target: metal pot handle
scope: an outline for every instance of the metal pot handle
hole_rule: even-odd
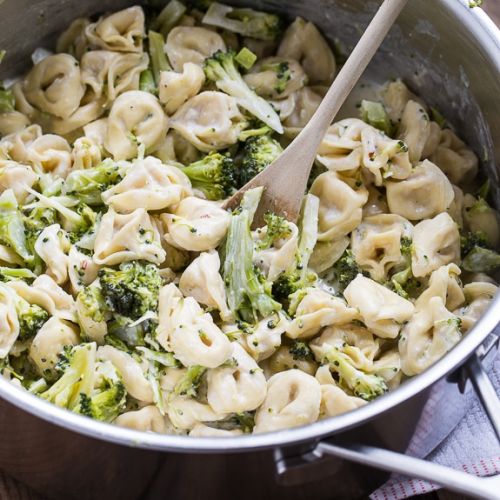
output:
[[[463,494],[486,499],[496,498],[500,489],[500,475],[492,477],[481,478],[455,469],[405,455],[401,453],[362,444],[339,445],[324,441],[320,441],[313,449],[298,456],[284,456],[279,449],[275,455],[277,475],[278,480],[285,484],[290,484],[289,478],[294,476],[298,479],[301,475],[300,469],[310,468],[311,464],[328,455],[410,477],[429,481],[456,492]],[[481,364],[481,360],[498,341],[498,336],[488,347],[479,349],[462,367],[460,381],[462,391],[468,377],[471,381],[498,437],[500,440],[500,403],[494,389]]]

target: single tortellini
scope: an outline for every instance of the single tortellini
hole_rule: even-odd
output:
[[[243,77],[248,86],[261,96],[268,99],[280,99],[285,98],[303,87],[307,80],[306,74],[300,65],[296,60],[290,58],[276,57],[270,57],[261,60]]]
[[[68,268],[69,260],[68,253],[71,247],[69,238],[65,231],[61,228],[59,224],[54,224],[47,227],[41,232],[36,241],[34,247],[36,252],[46,265],[46,273],[54,279],[56,283],[60,285],[65,283],[68,278]]]
[[[378,282],[386,278],[390,270],[399,265],[404,263],[404,257],[401,252],[401,238],[411,239],[413,230],[412,224],[404,218],[394,214],[382,214],[364,218],[361,224],[351,234],[351,246],[354,257],[359,266],[369,272],[371,278]]]
[[[227,94],[215,91],[204,91],[190,99],[181,106],[171,118],[169,125],[191,144],[201,151],[206,152],[225,148],[237,142],[239,134],[245,125],[244,117],[239,110],[235,99]]]
[[[205,75],[203,69],[197,64],[190,62],[186,62],[183,66],[181,72],[169,71],[162,71],[160,75],[160,80],[158,88],[160,102],[162,103],[168,115],[174,114],[181,105],[199,93],[205,81]]]
[[[86,18],[76,18],[69,26],[59,37],[57,41],[56,48],[56,53],[66,53],[70,54],[79,60],[88,49],[88,41],[85,34],[85,30],[90,23],[90,21]]]
[[[39,180],[39,176],[34,171],[31,167],[11,161],[6,161],[0,169],[0,191],[3,192],[9,189],[12,190],[18,203],[23,203],[26,198],[29,194],[26,187],[30,188]]]
[[[142,43],[145,36],[145,22],[144,13],[141,7],[134,6],[101,18],[98,22],[88,25],[85,30],[86,36],[90,43],[96,47],[119,52],[142,52]]]
[[[476,176],[478,167],[478,159],[474,152],[461,140],[457,137],[455,133],[448,129],[441,130],[440,142],[435,151],[430,158],[446,175],[452,183],[459,184],[470,181]]]
[[[151,386],[145,375],[143,367],[128,353],[109,345],[104,345],[97,348],[97,359],[103,361],[108,361],[112,363],[121,375],[128,394],[139,401],[146,403],[152,403],[154,399]]]
[[[321,400],[321,388],[319,383],[313,376],[296,369],[292,369],[273,375],[267,382],[267,394],[265,400],[256,412],[254,433],[268,432],[308,424],[316,421],[319,415]]]
[[[203,310],[193,297],[182,298],[182,295],[174,284],[169,284],[162,288],[159,299],[159,324],[157,332],[158,342],[167,350],[172,350],[184,366],[200,365],[210,368],[215,368],[222,364],[229,356],[232,348],[227,336],[216,326],[211,315]]]
[[[423,152],[430,135],[431,130],[429,117],[426,111],[421,104],[410,99],[405,105],[398,128],[398,138],[404,141],[408,148],[410,161],[414,163],[420,161],[423,155]]]
[[[65,346],[73,346],[80,342],[76,326],[55,316],[47,321],[40,329],[33,339],[29,349],[29,356],[37,368],[39,374],[50,379],[57,378],[57,374],[55,367],[59,360],[59,355]]]
[[[500,236],[499,217],[497,212],[482,198],[477,199],[470,194],[465,194],[463,202],[463,217],[466,228],[472,232],[479,232],[486,236],[488,242],[492,247],[496,247],[500,240]]]
[[[419,310],[403,328],[399,342],[399,350],[401,357],[401,367],[404,374],[410,376],[419,374],[438,360],[460,341],[461,337],[459,318],[446,309],[441,297],[434,297],[429,300],[425,309]]]
[[[244,335],[245,347],[257,361],[261,361],[271,356],[281,344],[281,336],[286,330],[289,324],[289,320],[281,311],[261,320],[255,325]]]
[[[40,126],[35,124],[36,125],[31,125],[18,132],[16,132],[4,137],[0,140],[0,152],[5,155],[5,159],[23,163],[29,163],[29,149],[33,142],[42,136],[42,130]]]
[[[438,147],[441,139],[441,126],[434,121],[429,121],[429,135],[426,142],[421,154],[421,158],[427,158],[431,157]]]
[[[389,390],[395,389],[400,385],[402,377],[401,364],[401,358],[397,345],[382,352],[373,363],[372,372],[384,379],[388,386]]]
[[[349,395],[338,386],[330,384],[326,384],[321,386],[321,402],[319,418],[324,418],[331,417],[354,410],[363,406],[368,402],[358,397],[352,396]]]
[[[239,429],[225,429],[213,427],[208,426],[201,423],[198,423],[193,427],[189,433],[189,436],[198,437],[228,437],[232,436],[241,435],[242,431]]]
[[[218,413],[240,413],[253,410],[260,406],[266,397],[267,387],[266,379],[260,367],[256,362],[237,342],[233,342],[231,356],[235,361],[234,366],[223,366],[207,371],[207,400],[210,406]]]
[[[472,328],[489,306],[495,295],[498,288],[495,284],[484,282],[471,282],[464,286],[464,293],[467,304],[453,312],[460,318],[462,331],[465,332]]]
[[[344,324],[340,325],[330,326],[322,331],[321,335],[313,340],[310,345],[314,353],[317,360],[323,360],[327,354],[329,350],[336,348],[340,350],[352,360],[352,365],[361,370],[366,371],[372,371],[375,357],[379,351],[380,347],[380,340],[375,337],[369,330],[361,326]]]
[[[96,233],[93,259],[96,264],[115,265],[125,261],[142,259],[159,265],[165,260],[166,254],[161,245],[159,232],[144,209],[139,208],[129,214],[117,214],[112,208],[103,216]]]
[[[314,24],[297,17],[293,23],[289,26],[284,35],[277,52],[278,57],[295,59],[299,61],[312,84],[323,84],[328,85],[333,81],[336,70],[336,63],[335,58],[328,44]]]
[[[12,289],[3,284],[0,284],[0,359],[5,359],[17,339],[20,330],[18,318],[15,305],[16,298],[15,293]]]
[[[337,176],[335,172],[325,172],[317,177],[311,186],[310,193],[316,195],[320,200],[318,230],[318,241],[328,241],[337,239],[346,235],[352,231],[361,222],[362,216],[362,207],[367,200],[368,196],[366,189],[362,188],[355,190]]]
[[[79,107],[85,91],[85,87],[81,80],[80,66],[75,58],[68,54],[55,54],[47,57],[34,66],[25,78],[23,87],[26,98],[30,104],[42,111],[63,119],[69,118]]]
[[[190,430],[194,428],[201,422],[215,422],[225,418],[227,414],[221,414],[216,412],[207,404],[202,403],[194,399],[182,396],[178,396],[170,400],[167,407],[167,414],[174,427],[178,430]]]
[[[39,137],[32,142],[27,149],[28,161],[43,172],[49,172],[61,177],[66,177],[72,166],[72,161],[71,148],[67,140],[57,135],[51,134],[46,134]]]
[[[282,345],[264,364],[266,376],[270,376],[276,373],[292,369],[298,369],[310,375],[314,375],[318,367],[318,365],[314,359],[303,359],[296,356],[289,345]]]
[[[150,211],[163,209],[178,204],[183,197],[191,194],[190,183],[186,175],[176,167],[163,164],[159,159],[149,156],[143,159],[136,160],[126,174],[122,181],[101,194],[104,203],[120,213],[129,213],[140,208]]]
[[[317,242],[315,246],[309,262],[309,267],[317,273],[323,273],[329,269],[340,259],[347,248],[348,248],[350,241],[348,237],[345,236],[338,239],[330,241],[325,241]]]
[[[430,161],[424,160],[415,167],[412,173],[407,179],[397,182],[387,182],[386,186],[387,200],[390,211],[399,215],[411,221],[416,220],[428,219],[435,216],[440,213],[446,211],[451,204],[454,198],[454,192],[452,184],[440,169]]]
[[[276,280],[279,275],[287,270],[294,264],[298,250],[298,240],[299,232],[297,226],[293,223],[287,221],[288,234],[281,238],[274,241],[272,245],[268,247],[265,243],[268,230],[268,225],[254,231],[253,236],[255,244],[255,249],[253,255],[254,264],[261,269],[268,280],[272,282]]]
[[[226,52],[226,46],[221,36],[214,31],[201,27],[195,27],[177,26],[170,31],[167,37],[165,47],[165,51],[171,64],[175,71],[182,72],[185,63],[193,63],[201,66],[206,58],[218,51]]]
[[[73,167],[72,165],[72,170],[86,169],[95,167],[102,161],[102,151],[100,145],[90,138],[83,136],[85,137],[80,137],[73,142],[72,154],[71,152]]]
[[[300,301],[295,311],[294,318],[287,327],[286,331],[286,335],[293,339],[306,339],[315,336],[323,327],[336,324],[348,323],[360,317],[356,309],[348,306],[343,299],[334,296],[323,290],[314,288],[308,288],[304,296]]]
[[[415,306],[417,310],[425,309],[430,299],[437,296],[441,298],[447,309],[451,310],[455,309],[463,304],[465,300],[464,294],[459,277],[461,273],[460,269],[456,264],[452,263],[440,267],[432,273],[429,279],[427,287],[420,295],[415,302]]]
[[[191,263],[182,274],[179,281],[179,288],[184,295],[193,297],[199,303],[211,308],[218,310],[223,321],[230,321],[232,318],[232,314],[227,305],[226,293],[224,283],[219,272],[220,266],[220,259],[217,251],[211,250],[212,251],[202,253],[196,258]]]
[[[401,329],[401,325],[412,317],[415,309],[412,303],[380,284],[359,274],[347,287],[344,292],[344,296],[350,306],[358,310],[366,327],[379,337],[392,339],[397,337]]]
[[[451,217],[445,211],[431,219],[427,219],[420,222],[414,227],[412,250],[412,272],[414,276],[419,277],[427,276],[428,274],[442,266],[453,262],[458,264],[460,260],[460,237],[458,227]]]
[[[157,145],[166,132],[167,128],[167,118],[156,97],[147,92],[136,90],[122,93],[113,103],[107,122],[107,129],[104,144],[105,148],[112,154],[115,160],[124,160],[137,157],[139,145],[143,145],[146,150]]]
[[[108,103],[115,100],[118,95],[127,91],[139,89],[139,80],[141,72],[147,69],[149,60],[147,54],[142,53],[132,54],[130,53],[122,54],[115,52],[100,50],[87,52],[82,58],[81,67],[82,82],[91,88],[96,98],[101,98],[104,94]]]
[[[287,136],[295,136],[309,121],[322,101],[322,96],[309,87],[304,87],[293,94],[294,98],[292,102],[287,104],[294,106],[288,108],[286,112],[286,117],[280,113],[280,117],[284,119],[283,124]]]
[[[8,286],[14,290],[17,294],[32,304],[36,304],[46,310],[51,316],[55,316],[76,323],[76,312],[75,303],[73,297],[62,289],[54,280],[53,278],[46,274],[42,274],[35,279],[30,287],[24,281],[18,280],[9,282]]]
[[[220,207],[218,203],[205,200],[195,197],[185,197],[176,208],[174,214],[162,214],[162,219],[167,224],[168,232],[165,236],[166,241],[172,245],[185,250],[202,252],[216,248],[221,243],[225,236],[230,223],[230,214]]]
[[[116,418],[113,423],[116,425],[127,428],[147,432],[154,432],[163,434],[167,431],[167,427],[164,415],[162,415],[157,407],[153,405],[148,405],[138,410],[130,411],[123,413]]]

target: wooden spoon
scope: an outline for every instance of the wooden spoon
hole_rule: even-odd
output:
[[[265,213],[269,211],[281,214],[291,221],[297,220],[310,173],[318,148],[328,128],[347,97],[378,49],[396,19],[408,0],[385,0],[382,4],[334,81],[312,118],[299,134],[280,156],[263,171],[246,184],[223,204],[224,208],[233,209],[238,206],[245,191],[253,187],[264,186],[265,188],[260,204],[253,222],[261,225]]]

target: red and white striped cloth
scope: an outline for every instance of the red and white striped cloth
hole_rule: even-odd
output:
[[[500,446],[486,414],[469,382],[465,394],[460,394],[455,386],[443,380],[434,387],[424,409],[415,433],[407,450],[406,454],[467,472],[479,476],[489,476],[500,474]],[[371,500],[393,500],[407,498],[439,489],[437,485],[418,479],[411,479],[394,474],[390,480],[370,495]],[[488,374],[498,394],[500,394],[500,355],[497,355],[489,367]]]

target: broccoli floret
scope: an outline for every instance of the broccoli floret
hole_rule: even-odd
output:
[[[279,157],[283,150],[280,144],[269,135],[258,135],[250,136],[244,143],[240,168],[236,171],[237,183],[238,187],[241,187],[262,171],[277,158]]]
[[[361,101],[360,109],[361,119],[365,122],[382,131],[390,137],[394,131],[394,128],[384,107],[381,103],[372,101],[364,100]]]
[[[277,15],[254,10],[249,8],[236,8],[215,2],[213,2],[208,9],[202,21],[205,24],[220,27],[244,36],[265,40],[276,40],[280,37],[284,25],[282,19]]]
[[[96,343],[83,343],[78,345],[64,349],[60,356],[60,361],[56,366],[56,370],[61,371],[63,375],[46,391],[39,396],[61,407],[72,409],[76,408],[80,401],[81,394],[90,396],[94,386],[95,372],[95,365]]]
[[[42,326],[49,318],[49,313],[41,307],[35,304],[31,304],[25,300],[18,296],[15,304],[18,317],[19,327],[19,340],[26,340],[34,337]]]
[[[294,264],[291,268],[279,275],[272,288],[273,296],[282,301],[288,300],[289,296],[301,289],[311,285],[317,278],[315,274],[308,270],[308,266],[310,258],[317,240],[319,200],[315,195],[307,194],[304,199],[301,210],[301,214],[298,222],[299,236],[298,250]]]
[[[77,298],[78,309],[79,315],[82,314],[96,322],[104,321],[108,308],[100,287],[96,286],[86,286],[78,293]]]
[[[125,409],[127,393],[124,384],[120,375],[112,363],[108,361],[98,363],[95,374],[96,380],[91,394],[81,393],[78,404],[74,409],[75,412],[105,422],[111,422]]]
[[[325,361],[329,363],[331,369],[338,373],[340,384],[348,389],[355,395],[365,400],[369,401],[385,393],[388,389],[387,385],[383,378],[374,374],[368,374],[358,369],[353,366],[351,358],[334,346],[325,354]]]
[[[13,191],[10,189],[3,192],[0,198],[0,243],[10,247],[22,258],[24,262],[29,263],[33,261],[33,255],[27,250],[24,222],[24,218],[18,207],[17,201]]]
[[[235,55],[234,51],[230,50],[227,52],[218,51],[209,58],[206,59],[204,68],[207,79],[214,82],[219,89],[235,98],[239,106],[246,110],[266,124],[272,129],[281,134],[283,130],[279,117],[270,104],[251,90],[243,79],[236,66]]]
[[[221,200],[231,195],[236,189],[234,162],[229,156],[216,152],[212,152],[200,160],[191,164],[181,169],[189,178],[194,188],[202,191],[205,196],[208,200]]]
[[[139,261],[131,261],[120,264],[119,269],[105,268],[100,269],[98,274],[103,296],[106,303],[110,309],[117,313],[133,320],[138,319],[149,311],[156,311],[158,306],[158,296],[162,281],[158,268],[154,264],[146,263]]]
[[[307,343],[299,340],[295,340],[289,348],[289,351],[292,356],[294,360],[301,360],[306,361],[313,360],[314,356],[312,351]]]
[[[500,268],[500,255],[493,250],[486,248],[475,246],[462,261],[462,266],[466,271],[473,272],[479,272],[490,273]]]
[[[281,239],[286,238],[291,234],[291,229],[285,218],[279,215],[269,212],[264,215],[264,220],[267,226],[265,234],[263,238],[257,242],[256,247],[259,250],[268,249],[277,241]]]
[[[207,369],[205,367],[197,365],[193,365],[195,366],[190,366],[185,374],[179,381],[176,385],[174,389],[174,394],[192,397],[196,397],[202,378],[205,373]]]
[[[332,269],[335,277],[335,280],[338,285],[340,292],[343,292],[350,282],[355,279],[358,274],[362,273],[361,269],[357,263],[351,250],[347,248],[341,257],[334,265]]]
[[[392,276],[389,284],[389,288],[390,288],[399,295],[406,299],[417,296],[420,292],[422,287],[422,283],[418,279],[414,277],[411,268],[411,264],[403,270],[396,273]]]
[[[270,291],[270,283],[266,282],[253,263],[253,241],[251,233],[251,224],[262,194],[263,188],[256,188],[247,191],[244,195],[240,207],[232,215],[225,246],[225,257],[223,271],[229,306],[234,313],[237,319],[249,323],[255,323],[258,319],[258,315],[265,317],[280,309],[281,305],[272,298]]]
[[[106,160],[97,166],[92,168],[73,171],[67,176],[64,189],[66,194],[77,198],[84,203],[91,206],[104,205],[100,194],[105,191],[122,180],[129,167],[117,164],[110,160]]]
[[[485,234],[479,231],[475,232],[468,232],[461,235],[460,241],[461,251],[461,256],[463,260],[473,249],[477,247],[484,248],[489,248],[488,240]]]

